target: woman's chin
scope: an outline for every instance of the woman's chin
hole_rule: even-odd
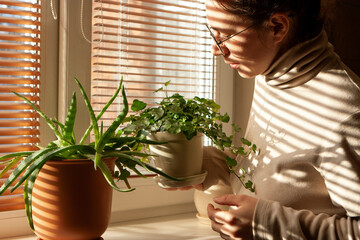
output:
[[[255,74],[249,71],[244,71],[240,69],[237,69],[238,74],[243,78],[253,78],[258,74]]]

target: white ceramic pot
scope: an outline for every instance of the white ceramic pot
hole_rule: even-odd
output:
[[[207,207],[209,203],[213,204],[215,208],[218,208],[222,210],[228,210],[229,208],[228,206],[220,205],[216,204],[213,200],[214,197],[222,196],[223,195],[232,193],[232,191],[231,187],[227,185],[222,182],[219,182],[218,184],[210,186],[209,188],[203,191],[197,190],[195,188],[194,196],[194,200],[195,206],[198,212],[196,216],[201,223],[210,225],[211,223],[207,213]]]
[[[165,132],[159,132],[151,135],[149,139],[156,141],[166,141],[166,144],[158,145],[150,145],[150,150],[152,154],[157,155],[154,158],[155,166],[164,172],[171,176],[186,179],[183,181],[175,181],[159,176],[155,179],[160,186],[165,188],[170,187],[179,187],[193,185],[201,183],[205,178],[207,172],[202,170],[203,154],[203,134],[198,134],[190,140],[187,140],[184,134],[172,134]]]

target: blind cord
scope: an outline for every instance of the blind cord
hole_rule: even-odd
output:
[[[54,5],[54,1],[53,3],[54,0],[50,0],[50,2],[51,12],[54,20],[57,20],[58,16],[57,18],[57,13]]]
[[[83,24],[84,0],[81,0],[80,19],[80,21],[81,33],[83,37],[88,43],[93,44],[100,44],[102,42],[104,33],[104,26],[103,17],[102,4],[102,0],[98,1],[100,2],[100,7],[101,25],[102,33],[99,41],[92,41],[87,38],[84,32]]]

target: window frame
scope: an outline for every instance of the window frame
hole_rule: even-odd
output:
[[[77,87],[72,77],[76,76],[82,83],[86,91],[90,92],[91,60],[91,44],[87,43],[81,34],[80,25],[80,14],[81,1],[65,0],[52,0],[57,11],[58,19],[54,19],[51,12],[50,1],[42,1],[43,21],[42,27],[41,76],[43,80],[40,87],[42,100],[40,104],[42,110],[50,116],[57,116],[60,121],[64,120],[67,107],[70,102],[72,93]],[[137,188],[133,193],[118,193],[114,191],[112,207],[112,215],[111,222],[129,220],[187,212],[192,212],[196,210],[193,201],[193,190],[187,191],[167,191],[159,188],[153,180],[133,177],[130,181],[133,187]],[[216,66],[216,100],[222,107],[220,112],[227,112],[232,119],[234,112],[233,102],[234,96],[234,71],[223,63],[223,59],[218,57]],[[27,223],[25,209],[6,212],[0,212],[0,238],[33,234]],[[84,32],[88,37],[91,33],[91,5],[88,1],[84,1],[83,22]],[[79,133],[84,132],[89,123],[88,114],[84,104],[79,102],[77,122],[83,122],[78,129]],[[40,130],[41,134],[40,138],[41,144],[55,139],[52,133],[45,123],[41,122]],[[224,129],[231,133],[231,124]],[[156,197],[157,201],[150,201],[151,197]],[[48,89],[57,89],[56,94]]]

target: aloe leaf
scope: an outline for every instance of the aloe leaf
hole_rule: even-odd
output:
[[[130,189],[132,188],[128,180],[128,177],[132,174],[126,169],[125,169],[121,163],[122,162],[115,161],[115,165],[117,166],[120,171],[120,175],[117,178],[120,180],[124,181],[124,182],[129,190]]]
[[[135,173],[143,178],[148,178],[140,172],[136,167],[130,167],[131,170],[135,172]]]
[[[115,92],[111,98],[108,102],[103,108],[101,112],[100,112],[96,118],[97,122],[99,120],[106,111],[116,98],[118,95],[121,89],[123,81],[123,77],[121,77],[121,80],[119,85]],[[81,139],[79,143],[79,144],[83,144],[90,133],[93,127],[91,124]]]
[[[127,189],[121,189],[117,187],[112,175],[109,169],[106,164],[102,161],[100,161],[98,165],[98,166],[106,180],[112,188],[120,192],[127,192],[135,190],[135,188]],[[89,156],[90,159],[94,161],[95,161],[95,158],[91,156]]]
[[[75,80],[79,87],[86,105],[88,110],[89,115],[91,120],[91,124],[94,131],[95,140],[95,144],[96,146],[99,140],[99,128],[98,126],[97,119],[94,112],[89,99],[83,87],[77,78],[75,78]]]
[[[70,150],[86,151],[90,151],[93,149],[89,146],[85,145],[73,145],[69,146],[66,146],[61,148],[53,149],[49,149],[52,151],[49,151],[37,158],[29,167],[25,172],[18,182],[12,189],[11,191],[13,191],[23,183],[30,175],[34,170],[55,156],[57,156],[61,153]]]
[[[105,153],[107,154],[102,156],[105,157],[116,157],[126,159],[132,161],[136,163],[144,168],[146,168],[146,167],[145,163],[139,160],[138,158],[130,156],[131,155],[125,154],[122,152],[114,151],[112,152]]]
[[[24,196],[25,208],[28,222],[32,230],[34,230],[33,220],[32,215],[32,194],[35,181],[43,165],[41,165],[33,171],[29,177],[25,182],[24,191]]]
[[[61,133],[64,134],[64,124],[63,124],[56,119],[51,119],[52,122],[59,128],[60,128]]]
[[[59,140],[62,140],[63,138],[61,134],[48,116],[41,111],[38,107],[25,97],[13,91],[12,91],[14,94],[21,98],[35,110],[47,123],[54,133]]]
[[[0,162],[8,161],[11,158],[19,156],[24,157],[31,155],[34,152],[15,152],[17,153],[12,153],[5,155],[1,157],[0,158]]]
[[[96,151],[97,153],[101,153],[104,147],[108,140],[112,137],[119,126],[122,123],[126,116],[128,112],[128,103],[124,87],[122,87],[123,104],[124,106],[122,110],[122,111],[112,123],[106,131],[101,137],[96,147]],[[100,161],[100,159],[98,155],[95,159],[95,167],[97,166]]]
[[[149,164],[145,163],[134,157],[128,155],[121,152],[115,152],[115,151],[106,155],[106,157],[117,157],[121,159],[119,160],[120,162],[122,157],[123,158],[134,162],[142,167],[147,170],[153,172],[170,179],[173,180],[178,181],[182,181],[185,179],[181,179],[170,176],[165,173],[154,167]],[[104,156],[105,158],[105,155]]]
[[[6,173],[15,165],[22,159],[22,156],[18,156],[14,158],[13,158],[0,173],[0,178]]]
[[[131,156],[145,157],[154,156],[156,155],[154,155],[141,152],[131,151],[121,151],[121,153]],[[111,155],[111,152],[110,153]]]
[[[167,174],[152,166],[150,164],[144,163],[144,164],[148,170],[149,170],[160,175],[175,181],[184,181],[187,179],[181,179],[174,177],[171,176]]]
[[[73,91],[72,99],[71,103],[68,109],[67,115],[64,126],[64,131],[63,136],[67,141],[72,143],[75,144],[75,142],[73,138],[74,134],[74,126],[77,109],[76,97],[76,93],[74,92]]]
[[[54,149],[55,148],[47,148],[49,149],[44,149],[34,152],[23,160],[14,170],[1,187],[0,190],[0,195],[2,195],[5,190],[24,172],[31,163],[44,154]],[[15,187],[14,191],[16,189]]]

